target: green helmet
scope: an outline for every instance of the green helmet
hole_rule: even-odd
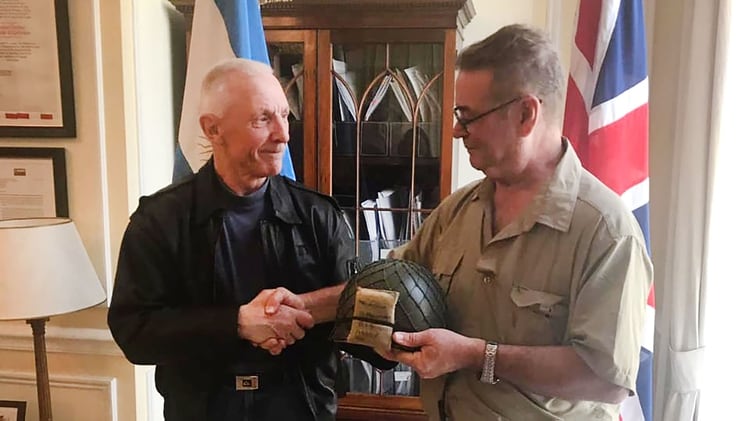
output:
[[[341,349],[355,357],[367,361],[375,367],[383,370],[392,369],[398,363],[381,358],[373,349],[367,346],[347,342],[354,317],[355,298],[358,287],[381,290],[395,291],[399,293],[396,304],[393,331],[416,332],[432,328],[446,328],[446,315],[447,307],[443,291],[434,276],[423,266],[406,260],[386,259],[374,262],[365,266],[349,280],[340,297],[332,337],[333,341],[340,342]],[[407,349],[393,342],[392,347],[412,351],[416,349]],[[391,324],[375,322],[387,326]],[[368,318],[367,322],[374,322]]]

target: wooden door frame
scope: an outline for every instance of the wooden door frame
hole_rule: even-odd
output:
[[[318,122],[317,118],[316,87],[318,74],[317,65],[317,30],[271,29],[265,31],[266,43],[296,43],[301,42],[303,46],[303,65],[304,69],[303,80],[304,98],[303,111],[304,137],[303,141],[304,147],[303,159],[304,163],[304,172],[303,177],[305,185],[313,189],[318,189],[318,166],[316,138]]]

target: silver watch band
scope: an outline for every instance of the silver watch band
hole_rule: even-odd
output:
[[[500,380],[495,377],[495,365],[496,357],[498,346],[497,342],[491,341],[486,341],[484,361],[483,365],[483,369],[480,377],[480,381],[484,383],[491,384],[495,384]]]

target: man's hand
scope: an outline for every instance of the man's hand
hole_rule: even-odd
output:
[[[484,341],[480,339],[469,338],[445,329],[430,329],[413,333],[397,332],[393,334],[393,339],[396,343],[413,348],[420,348],[415,352],[407,352],[394,349],[387,351],[378,351],[384,358],[410,365],[423,378],[428,379],[465,368],[481,368],[484,350]]]
[[[283,287],[277,287],[279,288],[268,290],[263,290],[253,301],[257,299],[263,302],[265,313],[270,316],[277,312],[281,305],[286,305],[301,310],[305,310],[305,304],[302,298]]]
[[[241,338],[249,340],[254,344],[260,344],[263,348],[276,355],[287,346],[304,337],[305,330],[313,326],[312,316],[304,308],[304,304],[300,298],[284,288],[278,288],[271,290],[263,290],[250,302],[240,307],[238,318],[238,333]],[[266,310],[269,306],[274,310],[271,314]]]
[[[283,295],[273,295],[271,300],[267,301],[266,308],[266,313],[270,315],[275,313],[282,303],[298,308],[307,310],[313,317],[316,324],[319,323],[334,321],[336,314],[339,298],[345,284],[341,284],[335,286],[323,288],[318,290],[298,295],[293,295],[296,301],[285,301],[281,299],[287,297]]]
[[[275,356],[280,354],[287,346],[286,341],[280,339],[274,338],[270,338],[261,343],[253,343],[253,346],[262,348],[270,353],[270,354]]]

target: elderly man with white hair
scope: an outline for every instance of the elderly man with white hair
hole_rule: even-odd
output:
[[[328,340],[331,324],[314,322],[315,312],[305,308],[305,302],[298,295],[345,282],[353,254],[352,232],[334,200],[281,176],[282,158],[289,139],[288,122],[289,107],[280,83],[267,65],[242,59],[233,59],[215,66],[203,80],[199,121],[203,134],[213,147],[213,157],[194,175],[141,200],[123,238],[108,321],[115,340],[132,363],[156,365],[156,387],[165,398],[165,420],[253,421],[258,420],[335,420],[336,396],[333,387],[337,364],[335,346]],[[265,310],[268,304],[277,306],[271,314]]]

